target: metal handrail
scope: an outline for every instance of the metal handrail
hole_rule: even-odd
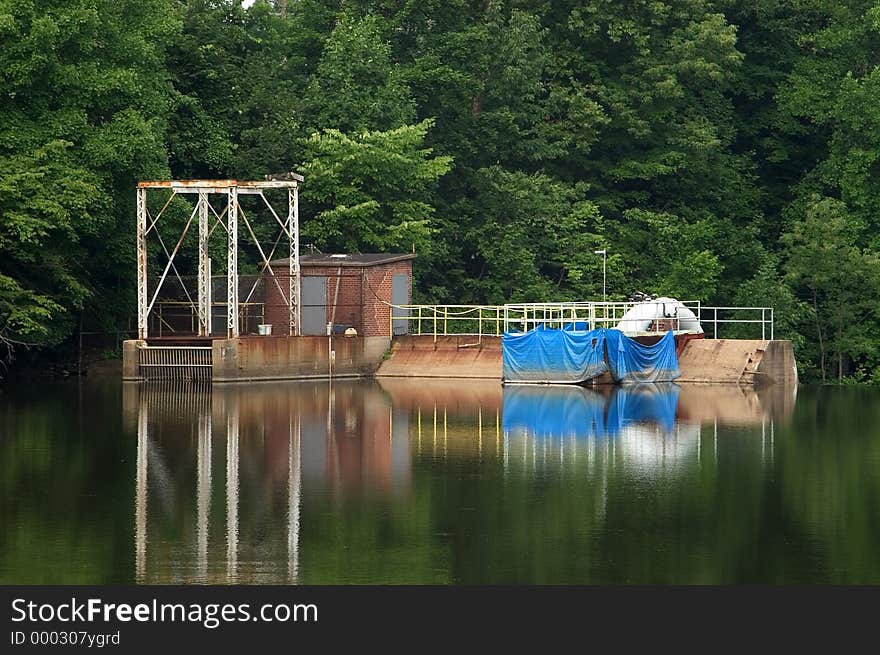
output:
[[[435,341],[440,336],[461,335],[478,336],[499,336],[515,327],[524,332],[539,326],[559,327],[572,322],[585,322],[590,329],[629,320],[641,322],[649,319],[622,319],[626,311],[645,302],[569,302],[565,303],[513,303],[502,305],[389,305],[389,324],[392,336],[395,321],[408,321],[408,333],[433,336]],[[692,311],[708,338],[719,338],[719,325],[741,324],[761,325],[761,339],[773,339],[775,315],[772,307],[703,306],[700,301],[683,301],[683,305]],[[646,331],[632,330],[631,334],[648,334],[664,332],[673,324],[673,330],[678,331],[682,321],[692,318],[678,316],[652,319],[653,330]],[[760,317],[735,318],[723,315],[735,312],[741,315],[746,312],[760,312]],[[711,337],[706,333],[711,325]],[[490,329],[484,330],[487,322]]]

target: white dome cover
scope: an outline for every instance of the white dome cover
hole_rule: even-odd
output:
[[[615,328],[625,333],[645,332],[650,330],[651,325],[655,320],[677,318],[676,332],[704,333],[694,312],[676,299],[664,297],[639,303],[626,312]]]

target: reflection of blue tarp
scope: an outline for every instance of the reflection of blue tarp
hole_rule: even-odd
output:
[[[655,423],[667,432],[673,430],[679,395],[679,387],[672,383],[660,383],[658,384],[637,384],[616,388],[609,401],[606,422],[608,432],[617,432],[630,423]]]
[[[505,431],[524,430],[535,436],[544,437],[581,437],[605,434],[605,398],[599,394],[578,386],[553,386],[518,385],[505,387],[503,391],[503,401],[502,424]]]
[[[512,382],[532,382],[577,383],[593,378],[608,370],[604,357],[604,344],[603,329],[583,332],[549,329],[538,329],[523,333],[505,333],[502,339],[504,381]]]
[[[618,330],[606,330],[607,363],[615,382],[626,383],[653,382],[670,382],[680,377],[673,332],[669,331],[655,345],[645,346],[627,337]]]
[[[610,369],[613,380],[623,383],[672,381],[680,376],[675,348],[674,336],[671,331],[664,335],[659,342],[651,346],[645,346],[627,337],[619,330],[601,329],[580,332],[578,322],[567,325],[562,331],[543,327],[524,333],[505,333],[502,340],[503,360],[503,379],[507,382],[560,383],[578,383],[594,378]]]
[[[503,393],[502,425],[505,432],[524,431],[537,438],[549,438],[570,437],[581,438],[613,436],[630,423],[654,423],[667,432],[673,430],[680,388],[672,383],[653,385],[631,385],[615,389],[609,398],[584,388],[573,386],[543,386],[525,385],[505,386]]]

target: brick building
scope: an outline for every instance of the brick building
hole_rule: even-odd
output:
[[[341,333],[351,326],[363,337],[390,336],[390,305],[411,305],[412,289],[412,264],[415,254],[379,254],[305,255],[300,257],[302,281],[302,331],[304,335],[326,334],[326,324],[331,322],[335,333]],[[270,262],[276,281],[271,280],[268,271],[265,276],[265,323],[273,325],[273,334],[285,336],[288,332],[287,278],[288,272],[288,259],[279,259]],[[407,320],[396,320],[393,329],[394,334],[405,334],[408,330]]]

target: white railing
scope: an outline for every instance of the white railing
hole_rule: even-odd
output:
[[[770,307],[735,307],[713,306],[711,307],[701,307],[697,317],[708,338],[723,338],[719,333],[719,325],[729,325],[733,326],[745,324],[760,326],[762,340],[769,339],[774,340],[774,325],[775,321],[774,308]],[[738,333],[737,337],[742,338]]]
[[[698,332],[694,323],[696,319],[707,338],[720,338],[724,336],[740,338],[757,338],[759,328],[761,339],[774,339],[774,310],[770,307],[740,307],[704,306],[698,301],[685,301],[681,303],[694,315],[679,315],[677,310],[670,317],[665,307],[661,313],[664,318],[645,318],[623,319],[624,315],[635,306],[647,304],[643,302],[514,303],[503,305],[390,305],[390,328],[395,335],[395,323],[405,322],[407,334],[439,336],[462,335],[481,336],[499,336],[506,332],[525,332],[540,326],[559,329],[574,323],[583,323],[583,329],[614,328],[620,325],[625,333],[632,335],[661,333],[670,330],[681,333]],[[729,334],[721,335],[721,326],[730,326]],[[741,325],[752,326],[747,335],[742,332]],[[632,321],[632,329],[627,329],[626,323]]]
[[[631,334],[664,332],[670,329],[677,331],[689,331],[681,324],[690,317],[677,315],[677,305],[673,306],[673,314],[669,317],[665,306],[669,304],[664,302],[657,303],[659,312],[665,318],[655,320],[642,318],[624,319],[625,314],[638,305],[649,305],[649,302],[574,302],[552,303],[522,303],[505,305],[505,331],[528,331],[540,325],[551,328],[560,328],[573,322],[585,323],[585,329],[614,328],[621,324],[623,331]],[[695,317],[700,315],[700,301],[682,301],[683,305],[692,312]],[[648,329],[639,329],[639,325],[648,322]]]

